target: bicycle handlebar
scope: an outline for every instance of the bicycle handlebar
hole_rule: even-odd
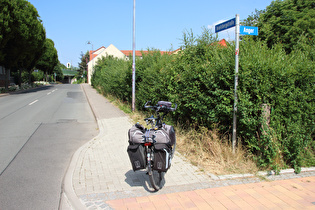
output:
[[[164,101],[160,101],[154,106],[148,106],[149,103],[151,103],[151,101],[147,101],[144,106],[144,108],[148,109],[149,108],[155,110],[157,112],[165,112],[174,111],[177,109],[177,105],[175,102],[175,108],[171,108],[172,104],[173,103]]]
[[[155,120],[158,120],[158,118],[154,118],[153,116],[143,119],[146,121],[148,120],[149,121]]]

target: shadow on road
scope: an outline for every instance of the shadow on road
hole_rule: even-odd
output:
[[[55,86],[53,85],[45,85],[47,86],[42,86],[38,87],[25,90],[16,91],[14,92],[9,92],[10,95],[14,95],[23,94],[36,92],[46,90],[52,89]]]

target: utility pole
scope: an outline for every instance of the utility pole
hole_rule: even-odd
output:
[[[237,100],[238,102],[237,95],[238,78],[239,60],[239,37],[240,31],[239,16],[240,15],[236,14],[236,21],[235,36],[236,34],[235,41],[236,45],[235,46],[235,75],[234,94],[234,98],[233,117],[233,128],[232,145],[233,153],[235,153],[237,129],[236,127],[237,121],[237,115],[236,117],[237,111]]]
[[[132,110],[134,113],[135,109],[135,79],[136,79],[135,75],[136,71],[135,64],[135,6],[136,2],[137,1],[133,0],[133,56],[132,73]]]
[[[92,53],[89,53],[90,57],[90,62],[92,59],[91,57],[93,57],[92,54],[93,56],[93,51],[94,51],[92,42],[88,41],[87,45],[88,44],[91,44],[92,46]],[[89,76],[89,71],[87,71],[87,72],[88,81],[87,79],[88,84],[92,85],[91,84],[91,78]],[[93,73],[94,64],[94,59],[91,65],[91,70]],[[92,77],[92,74],[91,75]]]

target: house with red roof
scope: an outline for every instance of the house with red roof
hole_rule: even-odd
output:
[[[88,84],[92,85],[91,84],[91,78],[94,72],[94,67],[97,63],[102,57],[112,56],[120,59],[129,60],[129,57],[134,55],[132,50],[120,50],[116,48],[113,44],[110,45],[106,48],[102,46],[96,50],[89,51],[90,59],[90,60],[88,63],[88,73],[87,71],[88,79]],[[139,58],[142,58],[144,53],[145,54],[149,53],[149,51],[148,51],[135,51],[135,56]],[[162,55],[163,54],[167,53],[169,54],[172,52],[164,51],[160,51]]]
[[[97,63],[102,57],[112,56],[120,59],[129,60],[129,58],[133,56],[133,50],[120,50],[116,48],[113,44],[111,44],[106,48],[103,46],[99,48],[96,50],[89,51],[90,59],[88,63],[88,73],[87,71],[88,79],[88,84],[92,85],[91,84],[91,78],[94,72],[94,67]],[[143,54],[147,54],[150,52],[148,51],[135,51],[135,56],[139,58],[143,58]],[[168,51],[160,51],[161,54],[178,54],[181,50],[182,49],[178,49],[172,52]],[[218,44],[224,47],[228,46],[227,45],[226,41],[227,40],[223,39],[218,42]]]
[[[92,85],[91,84],[91,78],[94,72],[94,67],[97,63],[102,57],[106,57],[110,55],[111,56],[116,57],[120,59],[126,59],[126,55],[124,54],[112,44],[107,47],[108,48],[102,47],[94,51],[90,51],[89,53],[90,57],[90,61],[88,63],[88,73],[87,71],[88,79],[88,84]]]

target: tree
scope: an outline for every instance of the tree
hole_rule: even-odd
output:
[[[259,15],[257,26],[259,27],[259,34],[258,38],[266,41],[269,47],[271,47],[277,43],[282,43],[287,53],[290,53],[300,38],[301,35],[306,36],[310,40],[315,38],[315,2],[312,0],[276,0],[271,3],[264,12]]]
[[[0,5],[1,10],[0,11],[0,65],[8,69],[32,69],[41,55],[44,42],[46,38],[46,33],[36,9],[32,4],[25,0],[1,0]]]
[[[58,63],[58,56],[57,51],[54,46],[54,42],[50,39],[47,38],[44,45],[44,52],[41,57],[36,66],[38,69],[44,71],[46,75],[52,74],[55,67]]]
[[[59,60],[58,63],[54,68],[53,73],[56,74],[56,81],[62,81],[64,78],[64,76],[62,70],[63,69],[67,68],[64,66],[66,65],[61,64]]]
[[[257,27],[257,23],[258,25],[260,15],[266,11],[264,10],[259,10],[255,9],[255,12],[248,16],[248,18],[241,21],[241,25],[248,26],[252,26]]]
[[[80,57],[81,62],[77,65],[79,65],[79,70],[78,74],[81,76],[86,74],[84,73],[87,69],[87,64],[89,61],[89,51],[87,51],[84,55],[82,51]]]

